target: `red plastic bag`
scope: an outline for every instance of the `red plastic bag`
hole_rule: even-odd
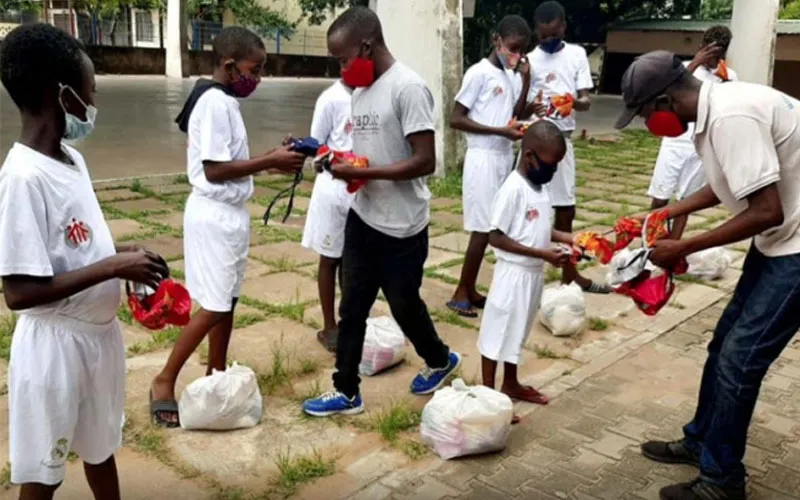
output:
[[[645,270],[633,279],[616,288],[615,292],[632,298],[636,306],[646,315],[653,316],[667,304],[675,289],[673,276],[687,273],[688,265],[683,258],[673,269],[653,277],[651,271]]]
[[[170,279],[166,279],[161,282],[154,294],[145,295],[131,290],[130,283],[126,283],[126,287],[128,298],[127,302],[135,320],[147,328],[153,330],[159,330],[168,325],[183,326],[189,323],[191,315],[192,300],[188,291],[184,286]]]
[[[331,165],[341,162],[346,162],[357,168],[369,168],[369,162],[367,158],[358,156],[351,152],[332,151],[327,145],[321,145],[313,162],[329,170]],[[353,194],[366,184],[366,180],[361,179],[357,180],[352,180],[347,183],[347,192]]]

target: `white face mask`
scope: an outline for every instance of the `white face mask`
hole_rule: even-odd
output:
[[[82,99],[78,95],[71,87],[59,83],[59,102],[65,114],[65,119],[66,123],[64,135],[64,139],[69,140],[78,140],[86,137],[94,130],[97,113],[97,108],[91,105],[86,105]],[[80,103],[85,107],[86,113],[86,121],[80,119],[76,116],[68,113],[64,104],[62,96],[65,90],[69,90]]]

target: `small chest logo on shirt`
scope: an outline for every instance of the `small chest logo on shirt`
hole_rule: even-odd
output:
[[[534,208],[527,210],[526,217],[527,221],[533,221],[539,218],[539,211]]]
[[[503,87],[499,85],[495,87],[493,91],[494,95],[497,96],[502,95],[504,92]]]
[[[545,81],[546,83],[550,83],[554,82],[557,78],[557,77],[556,73],[552,72],[546,76]]]
[[[90,243],[92,238],[92,231],[88,224],[75,218],[72,218],[71,223],[66,228],[64,233],[66,245],[72,249],[76,249],[81,246]]]
[[[353,124],[352,120],[348,119],[345,125],[344,130],[347,135],[348,135],[352,134],[353,130]]]

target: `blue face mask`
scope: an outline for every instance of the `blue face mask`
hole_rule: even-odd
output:
[[[64,135],[64,139],[71,141],[82,139],[88,136],[94,130],[97,110],[93,105],[86,105],[72,88],[64,85],[60,85],[60,89],[59,102],[65,114],[65,121],[66,123]],[[74,96],[85,108],[86,120],[82,120],[67,111],[62,98],[64,90],[69,90]]]
[[[553,178],[557,168],[557,164],[550,164],[543,162],[535,152],[532,152],[537,164],[538,168],[537,170],[534,166],[530,165],[527,170],[526,175],[530,182],[535,185],[543,185],[549,183]]]
[[[563,39],[559,37],[560,38],[552,38],[545,41],[539,44],[539,46],[545,53],[553,54],[559,51],[563,48],[564,44]]]

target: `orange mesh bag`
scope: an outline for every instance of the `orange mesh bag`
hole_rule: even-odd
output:
[[[563,118],[567,117],[571,115],[573,110],[575,100],[573,95],[570,93],[566,93],[568,94],[552,96],[550,99],[551,107]]]
[[[667,208],[650,213],[647,217],[642,231],[646,246],[650,248],[654,246],[655,242],[660,239],[668,237],[670,233],[667,224],[669,217],[669,212]]]
[[[127,302],[135,320],[147,328],[153,330],[159,330],[168,325],[183,326],[189,323],[191,314],[192,300],[188,291],[180,284],[170,279],[161,281],[157,290],[153,293],[147,293],[152,290],[143,285],[135,285],[133,291],[129,282],[126,282]]]
[[[640,220],[628,217],[623,217],[618,219],[614,227],[615,237],[615,242],[614,251],[618,251],[625,248],[636,238],[641,236],[643,223]]]
[[[729,75],[727,65],[725,60],[721,59],[715,72],[715,75],[719,77],[723,82],[729,81]]]
[[[612,244],[600,235],[594,232],[584,232],[576,235],[574,242],[576,246],[596,259],[602,264],[608,264],[613,256],[614,248]]]

